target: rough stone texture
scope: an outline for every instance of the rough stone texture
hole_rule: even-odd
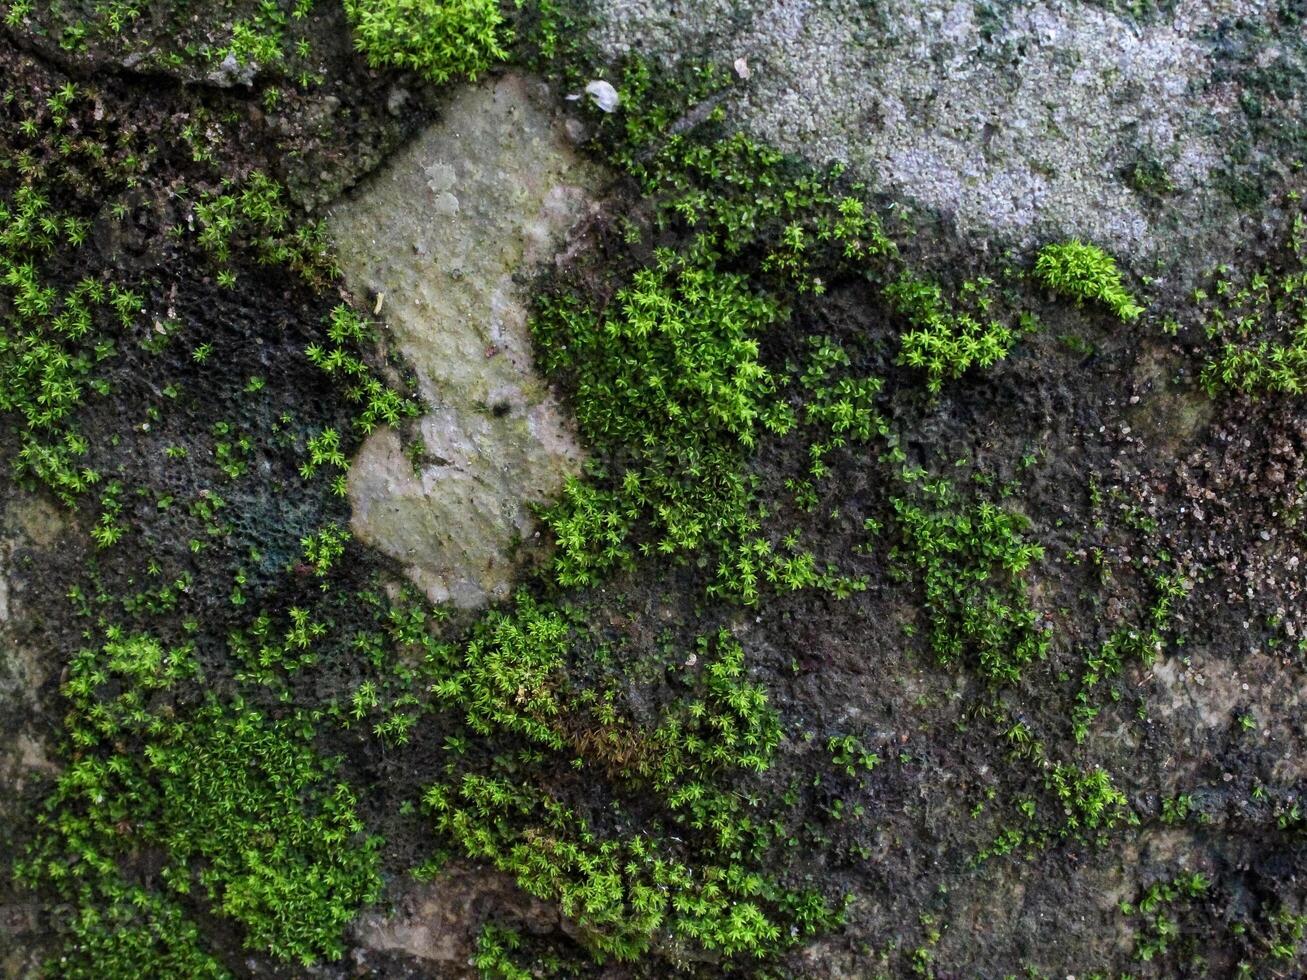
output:
[[[601,175],[574,155],[559,121],[533,101],[528,79],[510,74],[496,81],[459,91],[440,120],[412,142],[362,188],[332,211],[329,221],[349,288],[358,296],[379,297],[392,337],[417,372],[421,393],[431,408],[419,425],[427,452],[416,472],[394,431],[376,431],[360,450],[348,478],[357,536],[407,565],[411,578],[433,599],[470,607],[507,594],[514,579],[516,542],[534,535],[530,505],[548,500],[579,465],[581,453],[551,394],[535,375],[527,321],[527,274],[550,256],[566,231],[586,212]]]
[[[407,880],[399,885],[390,914],[366,913],[355,922],[352,930],[363,951],[409,955],[442,976],[476,976],[475,971],[467,969],[480,924],[491,916],[506,917],[531,933],[547,933],[560,927],[563,921],[556,907],[525,895],[509,876],[454,862],[429,884]],[[367,953],[354,954],[361,966],[367,964]]]
[[[30,637],[29,613],[23,602],[26,580],[42,553],[55,547],[67,526],[64,515],[45,499],[21,492],[14,495],[3,508],[0,529],[0,777],[0,784],[17,789],[31,772],[52,770],[53,766],[46,757],[47,750],[23,728],[34,713],[37,692],[49,679],[52,661],[44,651],[31,650]]]
[[[1302,47],[1292,28],[1274,28],[1276,4],[1255,0],[1179,0],[1169,14],[1143,21],[1084,3],[950,0],[689,0],[671,5],[640,0],[599,0],[597,39],[614,58],[633,50],[673,61],[702,58],[749,80],[736,84],[727,102],[731,118],[756,135],[817,162],[844,160],[883,191],[955,218],[962,232],[980,238],[995,234],[1024,246],[1075,234],[1131,255],[1183,260],[1197,249],[1217,256],[1230,247],[1225,233],[1241,218],[1218,177],[1236,152],[1250,151],[1272,169],[1280,166],[1278,147],[1249,134],[1238,65],[1256,65],[1267,76],[1279,64],[1301,66]],[[1175,189],[1159,201],[1126,176],[1137,163],[1158,162]],[[1276,76],[1292,88],[1302,73],[1295,68]]]
[[[21,825],[22,802],[37,782],[58,772],[54,746],[44,742],[50,728],[40,720],[40,691],[52,682],[56,663],[49,651],[33,644],[31,614],[24,601],[33,567],[38,567],[43,553],[59,545],[66,523],[63,515],[46,500],[18,490],[0,508],[0,791],[0,853],[10,858],[14,834]],[[24,939],[36,930],[38,903],[29,895],[13,895],[0,880],[0,978],[37,977],[42,950]]]
[[[249,128],[230,140],[239,151],[273,150],[255,166],[282,180],[292,200],[310,212],[320,210],[371,171],[427,118],[433,93],[406,86],[392,74],[372,71],[358,53],[341,3],[315,3],[306,18],[290,17],[278,41],[281,57],[263,62],[239,59],[230,51],[238,22],[256,22],[261,0],[187,0],[184,13],[171,3],[133,3],[137,15],[126,16],[121,3],[36,3],[17,26],[0,17],[0,39],[75,80],[94,79],[97,84],[147,96],[202,90],[218,112],[238,112]],[[65,45],[62,40],[68,30],[85,31],[81,43]],[[249,165],[222,159],[223,171],[245,173]],[[171,126],[174,137],[190,118],[188,106]],[[263,92],[262,108],[245,108],[248,99]],[[310,87],[298,83],[305,74],[315,80]],[[307,55],[298,54],[299,41],[307,41]],[[114,27],[114,10],[121,21]]]

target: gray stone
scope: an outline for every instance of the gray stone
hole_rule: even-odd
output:
[[[251,86],[257,74],[257,67],[254,63],[242,65],[233,53],[229,52],[219,64],[210,73],[207,77],[207,81],[220,87],[233,87],[237,85]]]
[[[554,498],[567,475],[578,471],[582,455],[570,424],[534,370],[528,326],[526,277],[559,248],[567,231],[591,208],[591,193],[605,177],[574,154],[560,118],[531,100],[532,84],[522,76],[508,76],[457,92],[443,116],[330,213],[328,221],[348,286],[356,296],[380,294],[391,338],[412,365],[430,411],[419,424],[427,455],[415,469],[393,430],[376,431],[361,448],[348,475],[356,536],[403,563],[412,579],[431,599],[471,607],[509,594],[519,565],[533,550],[515,545],[536,540],[532,506]]]
[[[839,160],[892,197],[953,217],[962,233],[1032,245],[1067,236],[1083,237],[1123,253],[1193,264],[1228,252],[1230,228],[1244,218],[1224,195],[1215,176],[1241,135],[1238,85],[1231,83],[1216,42],[1239,17],[1258,24],[1275,6],[1267,0],[1177,0],[1173,14],[1144,22],[1083,2],[974,3],[968,0],[693,0],[673,6],[648,0],[598,0],[595,38],[614,60],[636,49],[669,64],[703,58],[750,80],[736,82],[725,103],[731,124],[819,164]],[[1151,207],[1122,175],[1143,154],[1162,163],[1175,189],[1162,207]]]
[[[563,926],[556,907],[528,896],[506,875],[455,862],[446,866],[435,881],[424,883],[402,878],[393,886],[392,911],[386,915],[373,912],[364,913],[354,924],[353,931],[362,948],[355,953],[361,967],[367,964],[367,951],[402,953],[429,964],[462,967],[474,951],[475,937],[485,919],[506,920],[531,933],[544,934]]]

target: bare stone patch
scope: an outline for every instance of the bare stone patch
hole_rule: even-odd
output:
[[[54,681],[60,663],[55,651],[44,643],[39,621],[32,611],[28,594],[34,569],[42,568],[42,554],[68,542],[59,540],[70,523],[62,511],[45,498],[10,487],[8,499],[0,509],[0,788],[0,852],[11,846],[12,834],[28,815],[23,802],[35,786],[59,773],[57,747],[44,740],[54,728],[40,692]],[[0,977],[39,977],[43,951],[37,902],[17,900],[0,886]],[[32,568],[27,568],[23,555],[32,560]]]
[[[1055,237],[1082,236],[1128,254],[1157,254],[1192,264],[1194,246],[1219,254],[1229,250],[1225,232],[1242,217],[1220,190],[1219,171],[1233,152],[1246,152],[1239,83],[1231,80],[1228,54],[1219,40],[1234,22],[1270,24],[1275,6],[1260,0],[1178,0],[1172,14],[1144,21],[1088,3],[976,3],[964,0],[697,0],[671,5],[641,0],[599,0],[595,38],[614,59],[634,50],[670,62],[703,58],[740,78],[725,102],[730,120],[744,130],[819,164],[838,159],[887,192],[952,217],[964,233],[1034,244]],[[1141,160],[1165,177],[1164,208],[1130,177]],[[1281,39],[1265,40],[1268,60]]]
[[[40,496],[19,491],[12,496],[3,510],[3,523],[0,527],[0,755],[16,752],[25,759],[32,758],[32,751],[11,740],[4,726],[8,722],[25,714],[34,703],[36,690],[47,681],[54,665],[53,658],[45,651],[32,650],[27,641],[20,641],[19,633],[30,634],[30,623],[24,620],[31,613],[24,608],[24,579],[17,573],[18,565],[15,556],[21,551],[31,549],[38,553],[54,548],[69,525],[67,518],[55,505]]]
[[[564,122],[534,97],[538,82],[512,74],[457,93],[444,115],[331,212],[328,220],[350,290],[379,303],[394,341],[415,369],[430,411],[419,424],[426,451],[416,465],[406,455],[395,431],[376,431],[362,447],[348,475],[356,536],[405,564],[411,579],[434,601],[472,607],[509,594],[522,555],[517,543],[531,540],[535,530],[530,508],[557,495],[566,476],[578,470],[582,455],[570,423],[534,370],[529,334],[526,280],[534,268],[551,259],[569,231],[588,210],[604,176],[577,156],[566,137]]]
[[[556,907],[528,896],[507,875],[454,863],[445,868],[437,880],[427,883],[409,881],[399,885],[391,914],[365,913],[352,926],[358,942],[366,950],[403,954],[426,963],[448,969],[465,966],[471,957],[477,932],[487,918],[508,922],[532,932],[548,933],[565,925]],[[367,963],[365,953],[359,965]]]

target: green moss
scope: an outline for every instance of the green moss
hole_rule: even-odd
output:
[[[596,950],[623,959],[634,959],[648,950],[653,938],[728,955],[765,956],[793,943],[796,938],[830,924],[834,916],[816,894],[785,892],[762,874],[736,863],[705,862],[688,865],[670,856],[668,842],[644,833],[607,839],[571,809],[546,796],[538,796],[509,781],[468,775],[455,787],[433,787],[424,798],[442,830],[453,837],[468,854],[489,861],[500,870],[513,875],[522,888],[538,898],[556,902]]]
[[[1175,193],[1175,185],[1162,162],[1152,155],[1140,153],[1132,164],[1122,173],[1127,184],[1140,195],[1151,198],[1158,198]]]
[[[767,769],[782,734],[781,724],[762,687],[746,679],[743,647],[724,629],[712,640],[701,636],[697,655],[704,663],[702,676],[703,696],[673,705],[652,735],[647,768],[640,772],[652,779],[656,790],[669,795],[669,803],[674,809],[695,796],[718,770],[745,770],[761,772]]]
[[[1209,290],[1198,290],[1195,294],[1203,329],[1209,341],[1216,345],[1203,366],[1201,377],[1210,394],[1226,388],[1252,394],[1262,393],[1295,396],[1307,391],[1307,220],[1300,212],[1294,216],[1284,256],[1280,262],[1255,272],[1241,287],[1233,281],[1228,267],[1219,268]]]
[[[1008,355],[1023,329],[996,313],[993,283],[975,277],[953,292],[906,267],[861,190],[835,173],[814,173],[711,119],[698,131],[676,124],[687,106],[643,99],[658,83],[644,66],[623,76],[623,110],[595,121],[619,163],[649,196],[624,228],[631,250],[608,254],[610,279],[587,275],[585,290],[556,290],[541,302],[534,327],[542,362],[570,395],[595,462],[544,515],[559,547],[556,566],[513,604],[484,615],[458,643],[433,640],[434,616],[421,602],[391,609],[390,629],[336,638],[318,590],[346,564],[347,532],[322,516],[298,525],[267,565],[290,574],[262,616],[217,630],[212,698],[205,696],[191,646],[117,632],[69,668],[69,759],[26,873],[78,907],[61,973],[92,976],[222,975],[183,909],[197,903],[237,925],[251,949],[304,960],[337,954],[342,926],[378,889],[376,842],[363,836],[353,793],[313,747],[315,728],[332,718],[369,754],[443,735],[445,751],[418,743],[432,824],[451,848],[511,875],[531,894],[558,904],[590,951],[631,960],[648,952],[722,973],[746,968],[727,959],[775,955],[839,919],[826,900],[783,869],[796,840],[813,841],[840,881],[848,854],[870,854],[869,835],[833,843],[834,824],[862,817],[842,799],[791,815],[772,796],[785,777],[837,784],[869,787],[894,777],[858,737],[824,733],[811,747],[821,766],[771,775],[787,725],[723,620],[737,616],[704,598],[760,602],[773,590],[817,588],[842,596],[868,583],[820,564],[775,518],[788,504],[767,497],[756,455],[815,512],[821,493],[879,510],[893,496],[894,565],[922,591],[931,645],[944,662],[967,665],[1013,700],[1050,638],[1026,591],[1039,551],[1019,516],[987,503],[967,503],[876,465],[905,459],[888,421],[895,392],[852,366],[882,357],[878,338],[815,338],[795,356],[789,308],[833,283],[909,318],[898,354],[932,389]],[[613,654],[586,646],[625,630],[570,609],[558,596],[640,562],[643,576],[665,576],[671,563],[702,570],[708,594],[694,599],[706,633],[652,666],[639,649],[609,685],[579,666]],[[200,197],[194,211],[199,243],[229,282],[254,260],[296,266],[319,286],[332,273],[274,184],[257,176]],[[504,34],[487,4],[349,3],[356,26],[375,13],[368,57],[443,79],[484,70]],[[1052,758],[1022,721],[1010,723],[1011,758],[1030,761],[1027,844],[1099,836],[1127,816],[1127,803],[1104,767]],[[356,407],[359,432],[403,422],[416,403],[386,386],[368,353],[374,326],[342,305],[305,355]],[[348,459],[348,420],[312,418],[285,436],[307,481],[326,471],[339,482]],[[1112,265],[1059,253],[1049,280],[1078,300],[1103,300],[1121,316],[1138,316]],[[484,972],[523,977],[512,930],[485,930],[474,961]],[[230,481],[259,468],[239,429],[215,429],[214,457]],[[1120,672],[1136,636],[1114,637],[1086,659],[1085,689]],[[123,601],[167,615],[158,635],[191,634],[171,619],[190,577]],[[134,492],[106,479],[96,537],[111,547]],[[56,228],[53,247],[36,252],[36,276],[13,287],[20,298],[46,288],[42,262],[86,231]],[[458,41],[451,18],[490,23],[489,34],[451,55],[425,35]],[[320,712],[269,706],[327,688],[338,697]],[[141,854],[159,858],[158,892],[135,890]],[[204,453],[195,443],[169,452],[170,476]],[[204,489],[204,519],[217,529],[224,502]],[[925,971],[941,932],[912,956]],[[611,613],[613,598],[569,597]],[[417,697],[416,678],[433,683],[434,702]],[[348,665],[347,681],[324,670],[334,658]],[[636,239],[645,235],[665,247],[650,255]],[[242,566],[230,601],[245,602]],[[790,622],[793,606],[757,622]],[[958,715],[959,728],[988,709]]]
[[[579,641],[567,616],[522,594],[511,611],[489,613],[463,648],[442,653],[450,659],[434,689],[439,698],[465,712],[468,726],[492,745],[504,738],[524,738],[542,754],[524,774],[515,755],[497,754],[489,771],[449,766],[448,776],[429,788],[424,798],[440,831],[468,856],[489,861],[535,896],[557,902],[596,951],[621,958],[635,958],[657,941],[734,955],[767,955],[835,918],[817,894],[788,892],[763,872],[756,845],[759,832],[736,794],[725,789],[738,774],[766,770],[781,736],[781,727],[762,687],[746,679],[743,648],[726,632],[698,641],[694,696],[667,705],[656,728],[642,728],[609,697],[569,680]],[[618,780],[662,811],[636,828],[614,828],[606,815],[598,824],[577,805],[558,799],[547,774],[563,766]],[[679,824],[675,846],[657,828],[662,820]]]
[[[188,707],[186,682],[198,674],[190,646],[167,648],[149,636],[125,636],[113,630],[102,648],[82,650],[71,664],[65,691],[70,703],[69,734],[76,753],[47,802],[42,835],[19,870],[29,882],[44,883],[69,898],[113,895],[121,873],[141,847],[158,849],[165,859],[159,876],[173,895],[204,894],[216,912],[241,924],[248,947],[302,962],[341,955],[340,935],[345,923],[378,894],[377,839],[362,837],[352,790],[334,779],[334,765],[318,757],[309,744],[313,719],[300,715],[272,723],[238,700]],[[112,965],[126,955],[193,956],[157,942],[156,930],[147,925],[122,941],[99,941]],[[95,914],[84,905],[82,924]]]
[[[1182,908],[1192,902],[1201,901],[1207,894],[1210,884],[1209,880],[1199,872],[1180,875],[1169,881],[1158,881],[1148,887],[1136,905],[1124,903],[1123,910],[1128,915],[1138,914],[1142,930],[1136,936],[1135,957],[1144,963],[1165,956],[1176,943],[1183,940],[1177,915]]]
[[[517,931],[487,923],[482,929],[478,937],[472,962],[481,977],[491,980],[532,980],[535,973],[514,963],[513,954],[521,947],[521,938]]]
[[[1077,744],[1083,743],[1088,734],[1089,726],[1101,711],[1095,692],[1099,685],[1108,685],[1121,675],[1126,664],[1132,660],[1148,666],[1155,660],[1164,646],[1166,633],[1171,626],[1173,601],[1186,594],[1179,576],[1158,572],[1153,577],[1156,599],[1136,626],[1118,628],[1101,644],[1086,655],[1085,668],[1072,712],[1072,735]],[[1113,689],[1111,697],[1119,697],[1119,692]]]
[[[296,221],[281,185],[256,170],[240,182],[225,180],[221,192],[202,193],[192,206],[198,245],[219,265],[226,266],[237,249],[251,249],[261,265],[286,265],[314,285],[324,286],[340,277],[328,248],[323,222]]]
[[[1047,654],[1049,634],[1027,598],[1023,572],[1043,555],[1042,549],[1023,538],[1024,519],[985,502],[970,506],[958,506],[946,492],[934,503],[897,497],[893,502],[901,542],[893,556],[921,579],[929,621],[931,647],[943,663],[967,663],[992,682],[1016,683],[1024,667]]]
[[[658,792],[669,795],[675,809],[675,797],[685,790],[687,778],[703,782],[720,769],[764,771],[780,738],[780,725],[763,689],[745,678],[743,648],[724,630],[715,639],[701,638],[695,659],[702,657],[702,697],[672,705],[654,731],[643,734],[597,699],[592,691],[574,691],[565,680],[574,640],[571,625],[561,612],[520,593],[511,611],[491,611],[479,622],[461,652],[460,663],[432,688],[437,697],[465,711],[468,727],[485,737],[508,731],[555,751],[578,745],[630,778],[650,781]]]
[[[939,391],[945,380],[959,378],[972,367],[987,368],[1006,356],[1022,332],[1033,328],[1033,318],[1022,317],[1021,329],[1014,329],[992,315],[994,281],[987,278],[965,281],[954,300],[947,299],[940,284],[921,278],[911,271],[906,271],[885,289],[885,294],[895,309],[909,319],[914,328],[901,334],[900,363],[926,371],[928,388],[933,392]]]
[[[375,323],[360,316],[345,304],[338,304],[327,319],[327,343],[313,343],[304,352],[311,363],[340,385],[346,399],[358,408],[353,424],[363,435],[369,434],[381,425],[397,426],[405,419],[414,417],[420,413],[421,405],[412,393],[405,394],[381,379],[364,358],[364,351],[376,343]],[[321,465],[328,464],[340,470],[347,469],[344,458],[339,452],[339,437],[326,435],[327,430],[317,436],[318,443],[308,445],[309,458],[300,473],[308,480]],[[345,496],[338,490],[345,485],[341,474],[333,486],[338,495]]]
[[[441,83],[460,76],[474,79],[506,55],[499,0],[344,0],[344,7],[355,35],[356,46],[374,67],[396,67],[416,72],[432,82]]]
[[[1035,276],[1045,286],[1057,293],[1081,303],[1093,301],[1103,304],[1122,320],[1128,321],[1137,319],[1144,309],[1125,288],[1119,271],[1113,258],[1096,246],[1074,240],[1046,245],[1040,250],[1035,267]]]
[[[251,17],[235,21],[232,25],[232,38],[228,45],[219,51],[217,61],[231,54],[241,64],[256,64],[267,66],[281,61],[283,57],[283,42],[289,17],[276,0],[262,0],[258,8]],[[302,3],[296,6],[307,6]]]
[[[691,242],[690,254],[705,261],[748,255],[750,271],[771,287],[806,293],[822,293],[826,272],[861,270],[897,253],[862,185],[847,182],[840,167],[820,171],[728,127],[720,107],[704,116],[701,109],[730,86],[730,79],[715,66],[694,64],[672,73],[649,60],[634,58],[620,67],[620,109],[596,120],[596,146],[613,166],[634,178],[654,209],[657,226],[674,230]],[[568,85],[585,82],[582,75],[566,75]],[[684,124],[694,115],[702,116],[692,127]]]
[[[880,762],[879,756],[870,750],[855,736],[844,734],[829,736],[827,742],[827,749],[831,757],[831,765],[849,777],[854,777],[860,772],[872,772]]]
[[[206,952],[198,928],[176,905],[156,894],[112,878],[93,889],[88,886],[81,891],[76,912],[66,926],[71,937],[60,955],[49,966],[51,975],[72,980],[136,980],[147,977],[184,977],[199,980],[228,980],[231,975],[219,961]]]
[[[1128,800],[1115,786],[1109,773],[1100,766],[1083,769],[1067,763],[1056,763],[1046,775],[1045,782],[1062,806],[1065,819],[1064,834],[1078,836],[1111,827],[1122,818],[1128,807]]]
[[[116,338],[133,325],[143,304],[139,294],[103,277],[86,276],[66,290],[48,284],[44,271],[64,251],[76,253],[86,238],[88,224],[74,216],[57,214],[42,191],[28,185],[0,204],[0,293],[7,309],[0,321],[0,409],[17,423],[21,441],[13,462],[18,475],[38,478],[70,505],[100,480],[100,473],[81,462],[90,448],[75,422],[75,413],[88,395],[107,392],[107,385],[96,378],[98,367],[115,353]]]
[[[744,278],[692,263],[670,252],[659,252],[654,265],[636,272],[604,317],[573,295],[547,299],[533,323],[533,336],[551,373],[568,380],[578,425],[587,442],[613,462],[597,488],[570,483],[561,501],[543,513],[559,544],[555,574],[562,585],[592,584],[610,568],[630,561],[636,551],[666,555],[685,554],[709,545],[720,552],[746,536],[757,521],[752,487],[743,470],[744,459],[764,432],[784,433],[794,425],[793,414],[777,396],[778,382],[759,361],[758,337],[784,317],[778,304],[749,288]]]
[[[331,522],[321,528],[316,532],[301,539],[302,561],[320,579],[325,578],[331,570],[334,563],[344,555],[346,546],[351,538],[350,533],[338,524]],[[322,589],[327,587],[325,582]]]
[[[514,732],[545,746],[562,749],[565,740],[560,730],[562,707],[556,690],[561,682],[559,674],[569,648],[569,626],[556,610],[540,606],[525,594],[519,596],[513,613],[491,611],[478,623],[464,649],[460,668],[441,680],[433,690],[441,699],[464,708],[468,725],[483,736],[499,730]]]

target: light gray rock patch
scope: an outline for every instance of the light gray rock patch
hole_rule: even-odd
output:
[[[354,534],[404,564],[410,576],[432,600],[473,607],[509,593],[525,550],[516,546],[536,534],[531,507],[557,495],[566,476],[577,471],[582,455],[570,424],[534,370],[529,334],[526,277],[553,257],[568,232],[588,211],[604,176],[574,155],[561,121],[533,96],[540,83],[512,75],[459,91],[439,121],[416,138],[357,191],[332,209],[328,221],[349,289],[370,307],[378,294],[392,339],[414,368],[430,411],[419,423],[427,454],[415,470],[395,431],[378,430],[364,443],[349,472]]]
[[[1221,192],[1217,172],[1242,135],[1240,92],[1219,56],[1232,24],[1270,22],[1275,5],[1268,0],[1179,0],[1171,14],[1147,23],[1087,3],[1022,0],[690,0],[674,4],[637,0],[598,0],[596,40],[613,59],[636,50],[668,62],[701,57],[749,81],[736,84],[726,103],[733,125],[819,164],[842,160],[879,189],[954,219],[964,233],[1030,245],[1075,234],[1125,253],[1185,255],[1195,246],[1225,246],[1222,229],[1241,217]],[[1163,202],[1151,201],[1123,175],[1142,158],[1160,162],[1174,188]],[[1270,37],[1266,57],[1278,50]]]

